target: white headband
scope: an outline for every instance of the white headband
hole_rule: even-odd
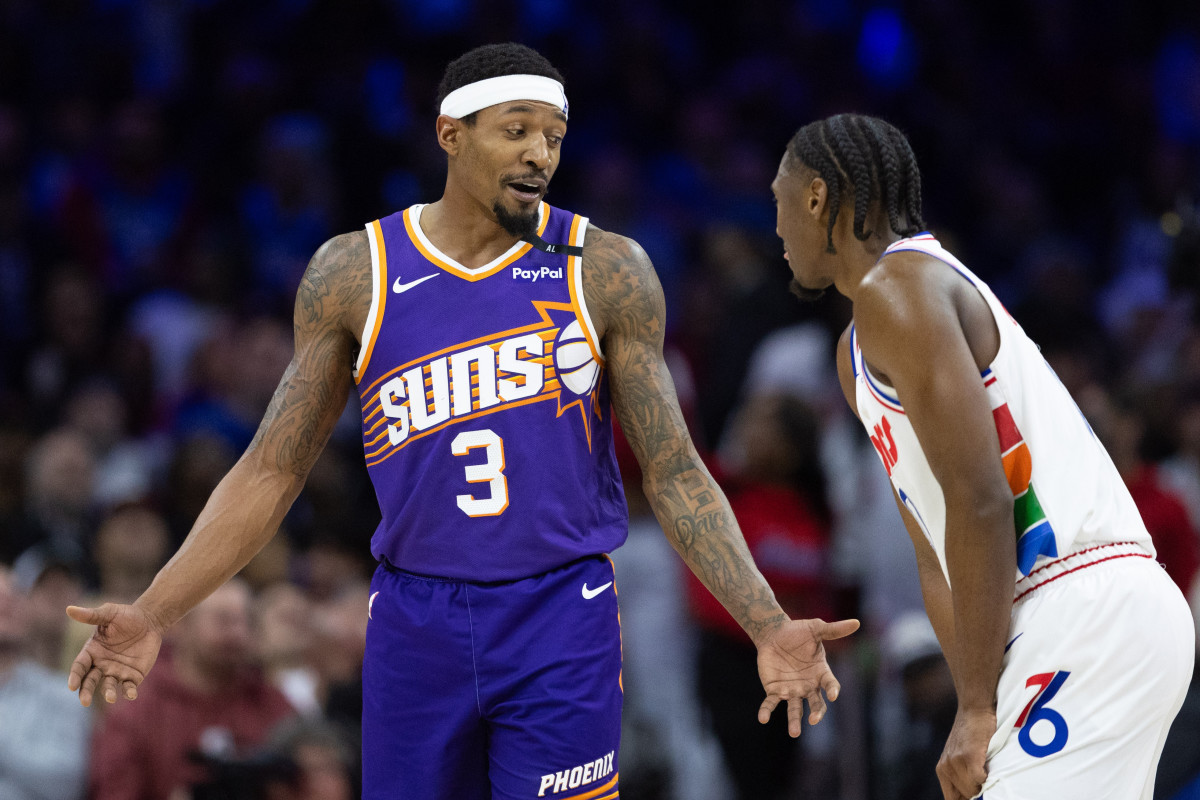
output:
[[[465,85],[449,93],[441,103],[440,113],[458,119],[490,106],[515,100],[528,100],[545,102],[557,107],[566,116],[569,109],[563,85],[552,78],[535,75],[506,75],[487,79]]]

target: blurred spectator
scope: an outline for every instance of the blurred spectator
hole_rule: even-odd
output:
[[[174,160],[178,155],[170,150],[162,108],[150,100],[129,99],[112,112],[107,133],[106,159],[76,175],[61,210],[61,224],[76,257],[100,273],[107,288],[121,298],[155,284],[172,282],[171,266],[187,248],[196,231],[196,210],[191,176]]]
[[[28,621],[26,651],[29,658],[49,669],[65,673],[70,664],[63,664],[62,654],[70,621],[64,613],[65,606],[78,603],[83,595],[83,583],[75,564],[58,559],[54,555],[45,556],[39,548],[31,548],[14,563],[13,574],[19,589],[26,593],[26,614]]]
[[[352,747],[339,729],[319,719],[306,718],[283,723],[273,731],[266,750],[290,761],[296,768],[296,775],[290,780],[269,784],[264,794],[264,800],[349,800],[356,795],[355,773],[357,766]]]
[[[274,537],[260,550],[242,570],[239,575],[258,595],[277,584],[289,582],[294,555],[289,532],[282,526]]]
[[[1200,385],[1188,387],[1184,390],[1173,415],[1174,453],[1164,460],[1161,466],[1164,480],[1180,497],[1186,505],[1193,526],[1200,530]]]
[[[287,699],[252,667],[251,593],[244,583],[235,578],[212,594],[168,632],[170,652],[140,687],[138,699],[108,708],[93,737],[89,789],[91,800],[160,800],[203,779],[203,769],[188,758],[193,753],[227,758],[261,745],[274,725],[295,713]]]
[[[829,568],[830,514],[819,453],[817,419],[810,406],[788,395],[762,395],[749,398],[735,416],[723,467],[729,471],[723,485],[753,558],[785,611],[794,617],[834,618]],[[741,799],[760,800],[784,796],[796,771],[799,742],[788,737],[784,715],[763,726],[746,710],[762,700],[762,688],[758,677],[756,650],[729,613],[693,577],[688,581],[691,607],[701,629],[699,653],[699,694],[709,714]]]
[[[291,114],[278,117],[268,124],[259,145],[259,175],[243,191],[240,204],[241,222],[253,247],[254,285],[272,298],[291,300],[310,257],[319,245],[336,232],[333,228],[336,197],[335,185],[328,170],[329,134],[323,121],[314,115]]]
[[[336,595],[317,601],[313,610],[312,629],[314,636],[312,643],[313,660],[321,682],[321,692],[329,717],[347,723],[354,731],[361,728],[361,671],[365,649],[369,601],[369,585],[364,579],[343,585]]]
[[[100,602],[131,603],[147,588],[169,554],[169,530],[163,517],[153,509],[142,505],[128,505],[114,509],[97,530],[92,550],[96,571],[96,599]]]
[[[44,435],[32,448],[26,462],[24,514],[0,544],[0,561],[11,562],[16,555],[31,547],[37,548],[45,558],[53,557],[78,567],[82,565],[86,556],[86,545],[94,525],[92,496],[95,464],[88,442],[81,434],[69,429],[60,429]]]
[[[698,407],[705,442],[717,442],[738,396],[751,354],[760,341],[773,330],[796,320],[803,311],[786,290],[788,279],[786,265],[778,258],[780,252],[777,240],[767,246],[744,229],[725,225],[706,231],[701,251],[704,261],[704,271],[690,287],[690,293],[685,302],[687,313],[683,321],[687,355],[695,366],[701,390],[698,394]]]
[[[187,796],[191,800],[346,800],[357,796],[356,763],[351,748],[340,730],[321,719],[307,717],[282,722],[272,732],[267,743],[247,756],[234,758],[207,757],[203,759],[205,776]]]
[[[168,468],[164,490],[164,505],[172,535],[172,543],[176,546],[184,540],[213,490],[236,461],[237,453],[228,443],[218,437],[205,434],[184,438],[177,443],[174,456]]]
[[[905,746],[902,755],[887,773],[886,783],[892,788],[886,795],[890,800],[942,800],[943,796],[936,772],[936,766],[953,724],[957,709],[957,698],[952,675],[930,622],[923,612],[909,612],[892,623],[885,636],[883,651],[887,668],[899,673],[902,682],[906,722],[904,733]]]
[[[53,421],[71,391],[84,381],[95,376],[102,368],[106,339],[107,296],[93,276],[72,264],[62,264],[52,270],[38,310],[37,340],[29,352],[25,369],[25,386],[33,406],[33,412],[41,420]]]
[[[161,451],[148,441],[135,440],[131,435],[128,405],[115,383],[109,380],[93,380],[84,384],[70,396],[63,411],[65,425],[87,438],[96,462],[93,498],[99,509],[110,509],[125,503],[142,501],[149,498],[154,488],[154,474],[160,466]]]
[[[310,597],[318,601],[335,601],[346,592],[359,588],[359,584],[370,576],[364,575],[362,552],[358,542],[352,542],[332,531],[317,532],[317,536],[304,553],[303,583]]]
[[[92,715],[64,688],[65,675],[51,671],[27,657],[25,649],[29,627],[27,599],[17,587],[9,570],[0,565],[0,721],[0,796],[8,800],[75,800],[83,797],[87,767],[87,747]]]
[[[292,331],[288,325],[268,317],[259,317],[204,342],[197,353],[197,376],[199,383],[193,395],[181,405],[176,421],[176,435],[183,439],[203,434],[220,437],[238,454],[249,445],[279,381],[292,356]]]
[[[1144,459],[1141,451],[1145,425],[1130,400],[1110,396],[1097,386],[1094,391],[1083,395],[1080,402],[1096,433],[1104,444],[1126,484],[1151,535],[1159,561],[1183,592],[1188,592],[1200,567],[1200,536],[1192,525],[1186,508],[1178,495],[1161,480],[1156,466]]]
[[[320,675],[313,665],[315,658],[313,604],[299,588],[287,582],[280,582],[263,590],[255,601],[255,635],[257,658],[268,680],[286,696],[293,707],[304,715],[321,714],[322,704]]]

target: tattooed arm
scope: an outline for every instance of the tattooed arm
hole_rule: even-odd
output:
[[[97,630],[72,665],[69,685],[87,706],[98,689],[108,702],[115,702],[118,692],[131,699],[156,657],[162,632],[242,568],[271,539],[325,445],[345,405],[352,382],[352,365],[371,298],[371,261],[365,231],[335,237],[321,247],[310,262],[298,290],[294,314],[295,353],[280,382],[251,445],[215,489],[182,546],[157,575],[149,588],[131,606],[108,604],[96,609],[71,607],[67,613],[79,621],[97,625]]]
[[[615,413],[642,467],[645,493],[667,537],[691,569],[742,626],[759,649],[759,668],[768,696],[759,715],[762,722],[781,700],[790,700],[788,714],[792,736],[800,733],[801,696],[809,699],[814,723],[823,715],[825,707],[818,686],[835,698],[838,685],[825,663],[821,640],[847,635],[858,627],[855,621],[828,624],[817,620],[789,621],[755,565],[726,498],[699,457],[687,431],[662,351],[665,329],[665,306],[662,290],[649,259],[634,241],[590,226],[583,258],[584,292],[606,359]]]

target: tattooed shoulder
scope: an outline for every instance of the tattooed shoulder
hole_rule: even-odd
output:
[[[352,335],[356,342],[362,331],[372,298],[372,262],[366,231],[356,231],[331,238],[320,247],[309,262],[297,293],[295,319],[296,326],[317,326],[335,324]]]
[[[603,340],[607,331],[618,327],[640,338],[645,335],[662,337],[665,318],[665,306],[661,286],[650,259],[638,243],[630,238],[589,226],[583,255],[583,274],[584,296],[599,336]]]

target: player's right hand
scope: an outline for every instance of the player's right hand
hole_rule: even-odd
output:
[[[969,800],[978,796],[987,777],[986,761],[988,744],[998,725],[994,710],[966,710],[960,707],[936,770],[945,800]]]
[[[74,620],[97,627],[71,666],[68,684],[69,690],[78,691],[82,706],[90,706],[97,692],[107,703],[116,703],[119,694],[130,700],[136,699],[138,687],[155,662],[162,642],[162,632],[147,613],[137,606],[107,603],[96,608],[69,606],[65,612]]]

